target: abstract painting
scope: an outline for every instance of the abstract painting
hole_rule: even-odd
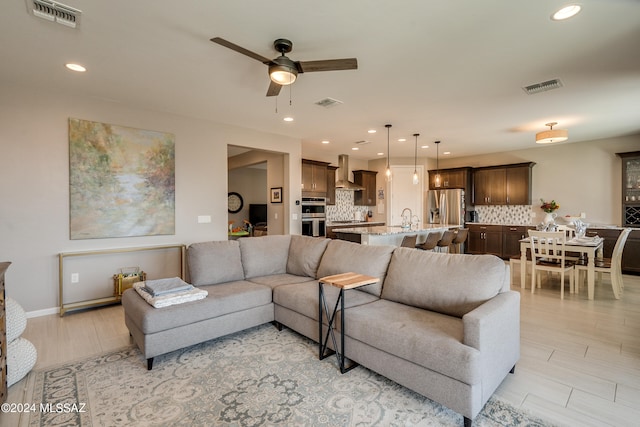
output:
[[[69,122],[70,190],[70,236],[71,240],[84,239],[160,235],[175,235],[175,139],[173,134],[70,118]]]

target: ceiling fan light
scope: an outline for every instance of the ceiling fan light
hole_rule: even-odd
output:
[[[285,55],[275,59],[273,64],[269,65],[269,74],[272,81],[280,85],[289,85],[295,82],[297,77],[298,71],[294,63],[289,59]]]

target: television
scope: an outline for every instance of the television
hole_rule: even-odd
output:
[[[267,204],[249,204],[249,222],[254,226],[259,223],[267,223]]]

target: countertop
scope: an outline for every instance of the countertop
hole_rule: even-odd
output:
[[[352,227],[359,227],[380,226],[384,226],[385,223],[381,221],[327,221],[326,226],[329,227],[339,227],[343,228]]]
[[[428,224],[419,229],[404,229],[399,226],[382,226],[364,227],[346,228],[334,231],[337,233],[369,235],[383,235],[406,234],[427,233],[433,231],[442,231],[451,228],[459,228],[461,225],[433,224]]]
[[[464,225],[491,225],[521,227],[534,227],[538,224],[521,224],[499,223],[494,223],[472,222],[468,222]],[[625,227],[614,225],[606,224],[590,223],[587,221],[584,222],[587,223],[589,229],[610,229],[621,230]],[[558,223],[564,225],[570,225],[571,223],[567,221],[563,221]]]

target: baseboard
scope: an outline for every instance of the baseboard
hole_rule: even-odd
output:
[[[51,308],[26,312],[26,317],[28,318],[32,318],[44,316],[54,314],[59,314],[60,312],[60,308],[58,307],[53,307]]]

